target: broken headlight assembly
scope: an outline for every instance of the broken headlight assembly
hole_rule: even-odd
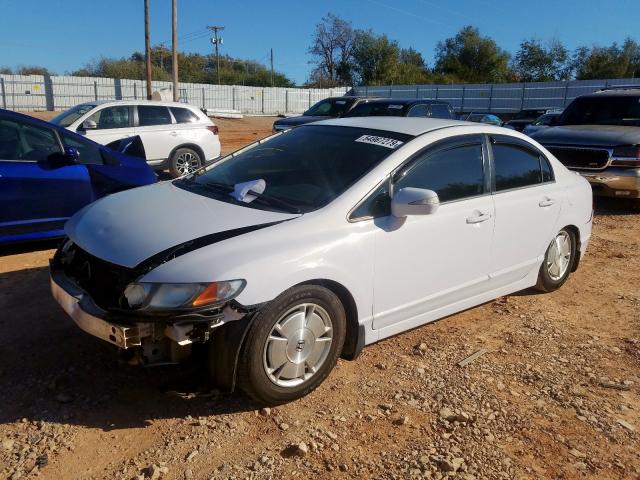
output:
[[[152,283],[138,282],[129,284],[124,291],[124,297],[130,309],[146,310],[195,309],[219,304],[230,300],[239,295],[246,285],[246,281],[242,279],[223,281],[208,283]]]

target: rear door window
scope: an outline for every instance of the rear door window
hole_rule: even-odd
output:
[[[172,124],[172,119],[168,108],[163,106],[158,106],[140,105],[137,107],[138,111],[139,126],[144,126],[165,125]]]
[[[497,192],[512,189],[533,186],[552,180],[553,176],[551,168],[547,160],[536,151],[519,144],[501,143],[493,143],[492,147],[495,177],[495,189]]]
[[[171,112],[173,115],[177,123],[196,123],[199,119],[197,115],[189,109],[177,107],[170,107]]]

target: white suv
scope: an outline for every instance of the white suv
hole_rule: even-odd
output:
[[[147,162],[155,169],[163,170],[168,168],[172,175],[176,177],[191,173],[208,161],[219,157],[221,149],[217,126],[201,111],[196,107],[182,103],[150,101],[97,101],[80,104],[62,113],[50,121],[54,123],[86,136],[95,141],[105,145],[118,140],[136,135],[140,136],[145,148]]]

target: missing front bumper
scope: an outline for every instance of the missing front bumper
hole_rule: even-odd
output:
[[[52,295],[65,311],[82,330],[92,335],[117,346],[122,349],[126,349],[142,345],[142,339],[152,335],[153,325],[146,323],[140,323],[133,325],[123,325],[107,321],[88,312],[82,308],[81,303],[84,297],[84,293],[78,292],[73,295],[65,290],[56,280],[52,275],[50,279]]]

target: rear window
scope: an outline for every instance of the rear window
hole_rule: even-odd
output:
[[[177,107],[171,107],[170,109],[177,123],[196,123],[199,119],[197,115],[189,109]]]
[[[600,96],[577,98],[568,106],[560,117],[558,123],[560,125],[608,125],[631,126],[640,126],[640,96],[622,95],[618,96],[606,95]]]
[[[161,106],[148,106],[138,106],[139,126],[147,126],[171,124],[172,122],[171,116],[167,107]]]

